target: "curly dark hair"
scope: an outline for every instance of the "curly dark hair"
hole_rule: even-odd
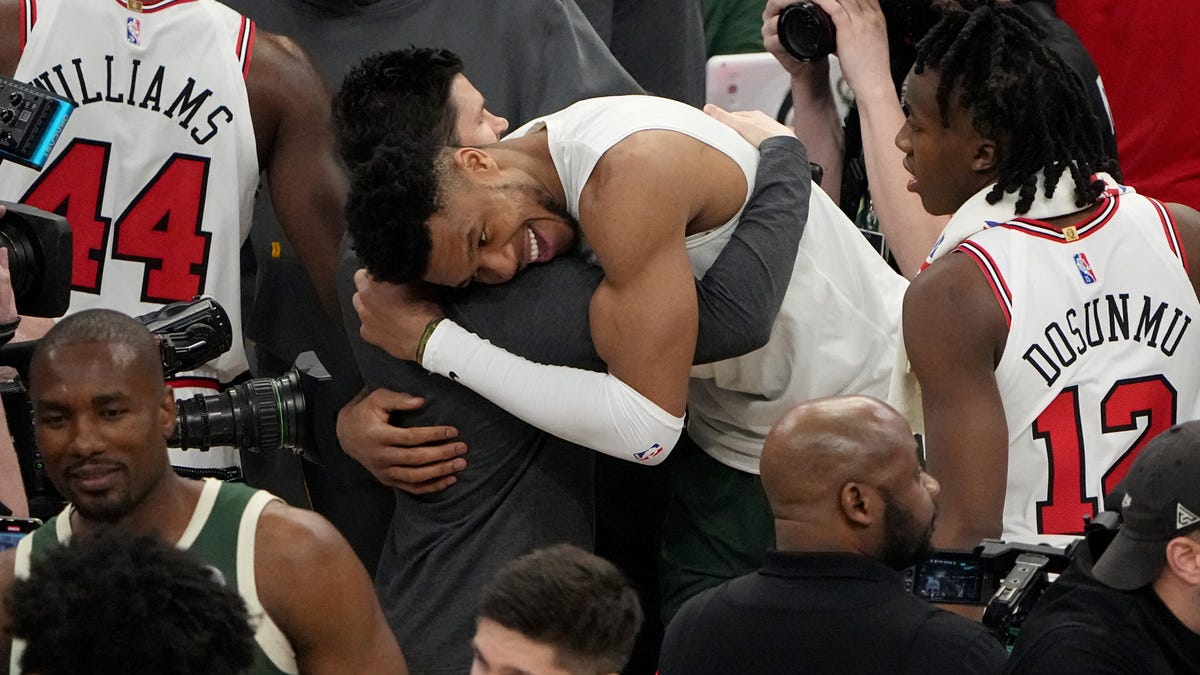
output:
[[[1076,183],[1075,202],[1080,208],[1095,202],[1105,187],[1102,181],[1091,179],[1096,171],[1107,171],[1119,176],[1116,164],[1105,152],[1100,129],[1080,81],[1058,55],[1043,45],[1044,32],[1034,19],[1013,5],[995,4],[987,0],[960,0],[961,6],[948,4],[941,19],[918,44],[913,72],[920,74],[927,68],[938,71],[941,77],[937,95],[943,125],[949,127],[950,98],[956,87],[961,93],[958,104],[970,111],[976,131],[998,142],[998,181],[987,196],[988,203],[997,203],[1005,193],[1019,193],[1015,213],[1026,213],[1037,194],[1037,172],[1044,172],[1046,197],[1051,197],[1064,171],[1069,171]]]
[[[558,665],[575,673],[602,673],[621,672],[630,656],[643,616],[636,592],[622,573],[610,562],[575,546],[561,544],[538,550],[515,559],[504,565],[484,590],[478,617],[489,619],[534,641],[550,645],[555,649]]]
[[[23,673],[46,675],[117,675],[133,672],[185,675],[233,675],[245,672],[254,662],[254,638],[245,603],[237,592],[226,587],[199,558],[149,535],[135,535],[118,528],[106,528],[91,535],[76,535],[68,546],[57,547],[35,561],[29,578],[15,581],[4,601],[11,620],[11,634],[27,642],[20,664]]]
[[[455,129],[458,112],[450,99],[451,84],[455,76],[463,72],[463,61],[450,50],[410,47],[405,49],[376,53],[365,58],[347,73],[332,102],[337,145],[342,159],[351,170],[370,159],[373,153],[392,132],[398,129],[423,130],[436,142],[446,144],[456,142]]]
[[[389,136],[370,158],[353,172],[351,188],[346,205],[347,229],[352,238],[354,250],[370,274],[379,280],[400,283],[421,279],[427,271],[432,242],[427,220],[442,208],[441,183],[447,173],[449,152],[427,138],[397,133]]]

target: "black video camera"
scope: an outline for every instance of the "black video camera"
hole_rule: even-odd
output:
[[[940,551],[904,571],[906,589],[930,602],[985,606],[982,622],[992,630],[1003,644],[1012,646],[1027,616],[1055,575],[1063,573],[1083,546],[1095,560],[1112,540],[1120,526],[1120,515],[1114,511],[1103,511],[1087,524],[1083,539],[1077,540],[1064,547],[1006,542],[996,539],[984,539],[970,552]]]
[[[22,204],[1,202],[8,210],[0,220],[0,246],[8,249],[11,282],[19,315],[59,318],[67,311],[70,301],[72,261],[72,237],[71,228],[64,217]]]
[[[216,446],[233,446],[242,450],[265,451],[287,449],[298,455],[311,456],[311,450],[317,446],[312,407],[317,402],[326,399],[318,393],[329,385],[332,378],[312,351],[299,354],[291,370],[280,377],[251,379],[218,393],[177,400],[175,429],[168,441],[169,446],[204,451]]]
[[[317,401],[324,401],[329,397],[319,395],[332,379],[313,352],[305,352],[298,356],[292,369],[280,377],[251,379],[214,394],[199,394],[176,402],[176,427],[167,444],[173,447],[205,451],[213,447],[230,446],[249,451],[272,451],[286,448],[297,454],[307,454],[316,441],[309,408]],[[172,303],[137,319],[159,338],[165,377],[194,369],[227,351],[232,344],[232,328],[228,315],[212,298],[201,297],[189,302]]]
[[[67,311],[70,299],[72,264],[72,236],[70,226],[62,216],[29,206],[1,201],[8,213],[0,220],[0,246],[8,249],[11,281],[19,315],[44,317],[60,317]],[[76,106],[73,102],[45,90],[0,75],[0,158],[36,170],[42,168]]]
[[[270,451],[285,449],[313,458],[318,447],[332,447],[330,425],[313,425],[312,420],[319,415],[336,416],[336,407],[327,389],[333,380],[313,352],[299,354],[292,369],[281,377],[248,379],[217,393],[176,400],[176,429],[167,444],[187,450],[203,450],[226,445],[249,451]],[[189,302],[172,303],[137,319],[159,338],[165,376],[194,369],[228,350],[232,343],[232,326],[225,310],[213,299],[201,297]],[[0,347],[0,366],[7,366],[8,373],[0,376],[0,395],[17,452],[32,515],[46,519],[61,510],[64,502],[46,476],[34,431],[31,402],[24,381],[36,342],[23,342]]]

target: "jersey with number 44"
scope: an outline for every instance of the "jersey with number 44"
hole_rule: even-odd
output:
[[[78,106],[41,173],[7,162],[0,164],[0,198],[21,202],[66,216],[73,231],[72,312],[99,306],[137,315],[203,294],[213,297],[228,311],[235,333],[232,350],[178,384],[199,385],[226,383],[247,369],[240,331],[240,246],[248,232],[253,197],[258,181],[258,161],[245,84],[253,42],[254,23],[212,0],[22,0],[23,42],[16,78],[72,99]]]
[[[996,376],[1008,425],[1009,449],[1003,537],[1009,541],[1037,541],[1060,544],[1083,532],[1086,520],[1104,508],[1104,497],[1117,485],[1144,444],[1177,422],[1200,418],[1200,327],[1192,325],[1200,315],[1200,304],[1187,274],[1188,262],[1169,212],[1162,204],[1125,188],[1113,187],[1086,221],[1062,231],[1035,220],[1021,219],[999,224],[971,237],[956,249],[973,257],[992,286],[1010,329]]]

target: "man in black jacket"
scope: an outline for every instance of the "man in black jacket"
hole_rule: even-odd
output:
[[[900,571],[930,553],[939,484],[918,465],[918,446],[906,421],[894,409],[873,398],[857,396],[813,400],[792,408],[772,429],[764,446],[760,466],[763,485],[775,518],[777,550],[769,551],[760,571],[730,581],[689,600],[669,624],[660,659],[660,675],[744,672],[760,673],[829,672],[884,673],[999,673],[1006,659],[1003,647],[982,625],[937,608],[905,590]]]

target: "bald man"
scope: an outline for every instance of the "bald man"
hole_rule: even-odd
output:
[[[811,400],[791,408],[768,432],[761,458],[761,478],[775,521],[777,550],[769,551],[760,570],[704,592],[688,601],[668,626],[660,661],[660,675],[750,672],[765,674],[804,672],[913,673],[999,673],[1007,653],[983,626],[933,606],[906,591],[900,571],[930,554],[936,510],[937,481],[923,471],[918,460],[919,449],[906,420],[890,406],[874,398],[856,396]]]

